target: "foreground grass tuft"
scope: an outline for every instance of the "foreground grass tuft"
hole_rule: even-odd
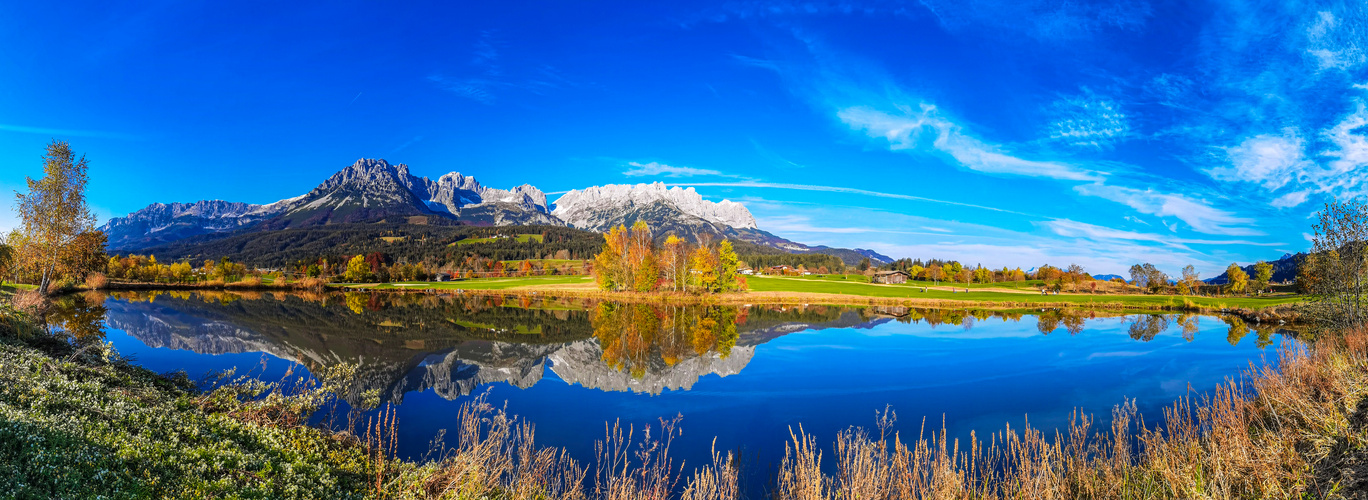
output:
[[[279,418],[280,412],[299,416],[309,410],[268,398],[245,402],[241,400],[243,386],[198,394],[186,378],[166,378],[118,359],[108,344],[69,342],[34,329],[10,311],[0,331],[0,498],[85,498],[226,497],[263,498],[361,498],[367,464],[365,450],[293,420]],[[243,414],[278,414],[275,423],[248,422]]]

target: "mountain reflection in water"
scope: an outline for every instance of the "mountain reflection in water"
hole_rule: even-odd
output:
[[[633,304],[531,296],[434,294],[157,291],[147,292],[87,293],[68,297],[48,315],[48,322],[79,335],[100,334],[102,320],[150,347],[192,351],[200,354],[263,353],[302,364],[311,371],[343,362],[360,366],[357,394],[378,389],[382,400],[399,403],[406,393],[431,390],[447,400],[456,399],[495,381],[525,389],[541,381],[548,367],[565,382],[599,390],[658,394],[665,390],[689,390],[704,374],[725,377],[739,373],[752,360],[756,346],[792,332],[830,328],[868,328],[891,321],[972,328],[976,322],[988,320],[1021,321],[1024,311],[918,309],[902,307],[746,306]],[[1148,342],[1174,324],[1188,341],[1197,331],[1197,316],[1144,314],[1127,317],[1130,338]],[[1097,312],[1074,310],[1034,310],[1037,330],[1046,335],[1061,329],[1076,335]],[[1252,329],[1236,316],[1221,317],[1229,327],[1228,339],[1233,346]],[[1259,348],[1269,344],[1272,327],[1257,328]]]
[[[325,294],[201,292],[118,292],[103,302],[82,296],[64,314],[98,320],[101,312],[110,327],[125,332],[149,347],[187,350],[202,354],[261,353],[300,363],[311,371],[340,362],[360,365],[360,392],[379,389],[383,400],[399,403],[406,392],[433,390],[445,399],[455,399],[493,381],[524,388],[540,382],[548,365],[564,381],[593,389],[657,394],[667,389],[688,390],[702,375],[736,375],[751,359],[755,346],[789,332],[811,329],[862,327],[909,316],[907,310],[852,309],[824,307],[659,306],[545,298],[459,295],[341,293]]]

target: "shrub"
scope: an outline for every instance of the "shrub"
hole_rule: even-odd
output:
[[[250,288],[259,287],[262,283],[262,279],[258,276],[249,276],[237,282],[228,284],[229,287],[244,288]]]
[[[41,315],[50,304],[47,298],[36,291],[31,290],[17,291],[12,300],[13,308],[26,314],[33,315]]]
[[[90,273],[86,278],[85,283],[86,288],[93,290],[103,289],[107,286],[108,280],[105,274],[96,272],[98,273]]]

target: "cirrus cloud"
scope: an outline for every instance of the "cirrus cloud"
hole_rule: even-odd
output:
[[[677,178],[681,177],[704,176],[735,177],[716,170],[675,166],[654,162],[645,163],[635,162],[628,162],[626,166],[633,167],[624,171],[623,175],[631,177],[648,176],[657,176]]]

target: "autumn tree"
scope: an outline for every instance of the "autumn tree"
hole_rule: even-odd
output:
[[[659,282],[660,273],[657,258],[654,253],[647,251],[643,256],[640,261],[636,262],[636,268],[634,272],[633,290],[640,292],[649,292],[657,290]]]
[[[95,219],[86,204],[87,162],[84,156],[78,159],[67,142],[55,141],[48,145],[44,159],[44,177],[38,180],[26,178],[28,193],[16,193],[16,207],[21,223],[24,245],[16,249],[20,264],[31,268],[37,277],[39,294],[48,295],[50,284],[63,276],[82,274],[87,270],[76,266],[88,261],[81,256],[103,253],[103,238],[85,237],[81,236],[93,232]],[[99,249],[80,246],[100,244]]]
[[[1058,268],[1048,264],[1044,264],[1036,269],[1034,279],[1045,281],[1049,281],[1057,279],[1063,274],[1063,271]]]
[[[370,266],[366,261],[364,255],[359,254],[349,259],[345,275],[345,279],[350,282],[360,282],[365,281],[369,278],[371,270]]]
[[[938,284],[938,281],[943,277],[944,271],[940,265],[932,265],[927,267],[924,271],[925,277],[932,280]]]
[[[1368,206],[1360,200],[1328,202],[1318,214],[1314,230],[1312,258],[1302,259],[1310,279],[1304,280],[1314,299],[1307,311],[1317,326],[1335,330],[1347,330],[1368,323]]]
[[[1091,279],[1081,265],[1071,263],[1064,271],[1063,280],[1069,284],[1072,290],[1076,291],[1079,283]]]
[[[13,248],[6,244],[0,242],[0,287],[3,287],[5,279],[14,264],[15,253]]]
[[[964,267],[959,262],[951,262],[942,266],[942,269],[944,277],[947,281],[962,280]]]
[[[1226,272],[1227,280],[1226,288],[1229,293],[1244,293],[1248,288],[1249,275],[1239,267],[1237,263],[1231,263]]]
[[[689,252],[687,243],[682,239],[674,235],[669,235],[665,241],[661,251],[661,257],[658,263],[670,285],[672,291],[682,291],[687,284],[689,273]]]
[[[703,292],[716,292],[721,291],[717,274],[718,266],[718,257],[716,252],[707,245],[701,244],[692,252],[690,259],[690,281],[692,286]]]
[[[1314,253],[1301,255],[1297,263],[1298,271],[1296,277],[1296,284],[1298,293],[1305,294],[1312,294],[1319,284],[1319,278],[1316,272],[1318,261]]]
[[[1129,272],[1132,279],[1132,284],[1136,286],[1151,292],[1156,292],[1160,290],[1168,284],[1168,276],[1150,263],[1132,265]]]
[[[719,244],[717,253],[718,267],[717,274],[721,291],[739,291],[741,288],[740,275],[738,274],[739,258],[735,251],[730,241],[724,240]]]
[[[1260,261],[1255,264],[1255,274],[1253,278],[1253,284],[1256,291],[1264,291],[1270,283],[1273,271],[1273,266],[1265,261]]]
[[[1181,269],[1181,280],[1187,289],[1187,293],[1195,293],[1200,283],[1200,276],[1193,265],[1187,265]]]
[[[625,281],[635,290],[645,292],[655,290],[658,280],[659,273],[654,254],[654,240],[652,232],[646,222],[637,220],[627,234],[627,245],[625,250],[623,264],[626,269]]]
[[[627,246],[627,232],[624,226],[620,225],[611,228],[604,236],[605,242],[602,250],[594,259],[594,273],[596,282],[601,290],[619,290],[628,285],[622,263]]]

